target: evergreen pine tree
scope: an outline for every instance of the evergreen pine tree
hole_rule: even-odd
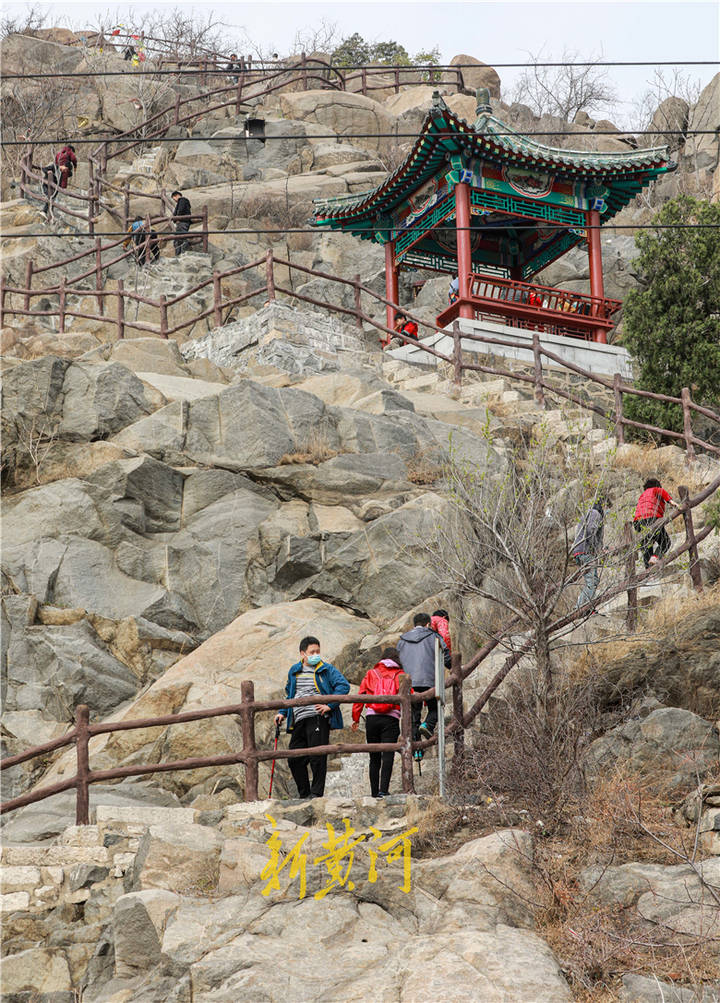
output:
[[[712,407],[720,407],[720,204],[712,204],[679,195],[663,207],[654,222],[660,226],[671,224],[674,228],[643,231],[637,236],[636,243],[640,253],[633,266],[641,286],[627,296],[624,309],[624,343],[633,356],[637,388],[679,397],[683,387],[689,387],[694,401]],[[682,407],[649,399],[626,398],[626,415],[632,419],[682,431]]]

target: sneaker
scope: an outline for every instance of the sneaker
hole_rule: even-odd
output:
[[[385,791],[380,791],[378,795],[379,798],[385,798],[390,796],[389,792]]]
[[[650,558],[649,563],[651,565],[655,565],[661,562],[660,561],[659,559],[656,555],[652,555]]]
[[[418,731],[421,739],[428,739],[432,736],[432,732],[426,723],[422,723],[419,727]]]

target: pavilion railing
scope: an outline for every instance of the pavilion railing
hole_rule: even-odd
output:
[[[513,326],[574,337],[591,338],[597,329],[610,330],[613,325],[612,317],[622,306],[621,301],[515,280],[473,273],[470,277],[470,296],[467,300],[460,298],[437,316],[438,326],[445,327],[459,317],[462,306],[469,306],[477,319],[501,318]]]

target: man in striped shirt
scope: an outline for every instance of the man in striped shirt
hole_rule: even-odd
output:
[[[310,748],[329,744],[330,730],[343,728],[342,713],[338,704],[326,701],[321,698],[333,694],[347,694],[351,686],[336,667],[321,658],[319,640],[313,636],[305,636],[300,643],[301,660],[291,667],[285,690],[286,698],[308,697],[318,693],[318,703],[281,710],[276,716],[276,723],[287,722],[287,730],[290,734],[290,748]],[[327,755],[290,758],[289,764],[300,798],[323,797],[327,767]],[[312,783],[308,776],[308,764],[312,773]]]

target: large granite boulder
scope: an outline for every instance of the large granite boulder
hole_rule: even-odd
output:
[[[493,68],[474,57],[466,54],[460,54],[453,57],[450,62],[450,66],[461,66],[465,90],[474,91],[479,88],[487,88],[492,98],[500,99],[501,81],[499,76]]]

